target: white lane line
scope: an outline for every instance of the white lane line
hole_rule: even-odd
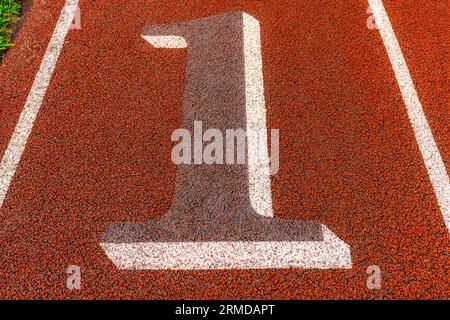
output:
[[[66,0],[65,4],[62,10],[40,66],[35,78],[24,107],[4,155],[0,163],[0,209],[2,206],[5,198],[24,150],[36,118],[41,106],[63,45],[70,26],[75,14],[78,4],[78,0]]]
[[[418,146],[420,150],[440,208],[444,218],[445,224],[450,232],[450,180],[443,161],[438,149],[425,115],[399,44],[384,6],[382,0],[369,0],[369,4],[371,8],[384,43],[406,106],[409,119],[413,128]]]
[[[200,270],[223,269],[274,269],[279,268],[326,269],[342,268],[349,270],[352,266],[349,246],[342,241],[323,225],[323,241],[263,242],[252,241],[206,242],[148,242],[126,243],[101,243],[101,246],[118,269],[144,270]]]

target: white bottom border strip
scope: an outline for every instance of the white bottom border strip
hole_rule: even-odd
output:
[[[144,270],[200,270],[223,269],[270,269],[291,268],[314,269],[348,269],[352,267],[350,250],[349,246],[332,233],[329,229],[322,225],[324,241],[304,241],[288,242],[261,241],[255,242],[245,241],[215,242],[148,242],[126,243],[101,243],[102,248],[118,269]]]

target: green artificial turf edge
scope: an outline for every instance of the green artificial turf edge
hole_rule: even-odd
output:
[[[9,48],[13,46],[11,38],[13,31],[13,26],[19,17],[21,10],[20,0],[0,0],[0,61],[2,60],[6,52]]]

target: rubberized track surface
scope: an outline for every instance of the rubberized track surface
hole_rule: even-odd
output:
[[[69,30],[46,95],[0,213],[0,298],[79,298],[220,299],[403,298],[449,298],[449,233],[408,118],[404,102],[380,33],[366,27],[368,2],[364,1],[190,1],[179,2],[143,1],[80,1],[82,28]],[[159,218],[169,210],[174,190],[175,166],[170,160],[172,131],[181,126],[186,57],[185,50],[154,49],[140,36],[144,26],[197,19],[231,11],[245,11],[260,21],[268,128],[280,128],[280,171],[271,180],[275,216],[292,219],[320,221],[351,247],[353,267],[346,270],[298,270],[133,271],[116,269],[99,245],[103,233],[111,222],[144,221]],[[448,20],[445,1],[385,1],[384,4],[401,47],[438,148],[448,172],[450,164],[450,144],[448,96]],[[5,152],[63,6],[63,1],[36,1],[13,48],[8,54],[0,70],[0,155]],[[67,290],[65,269],[70,265],[79,265],[82,271],[82,290]],[[366,268],[377,264],[382,270],[383,283],[380,291],[366,288]]]

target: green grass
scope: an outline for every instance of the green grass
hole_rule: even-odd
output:
[[[18,0],[0,0],[0,61],[4,54],[9,48],[13,46],[10,38],[12,31],[12,27],[13,23],[17,20],[21,10],[20,4]]]

